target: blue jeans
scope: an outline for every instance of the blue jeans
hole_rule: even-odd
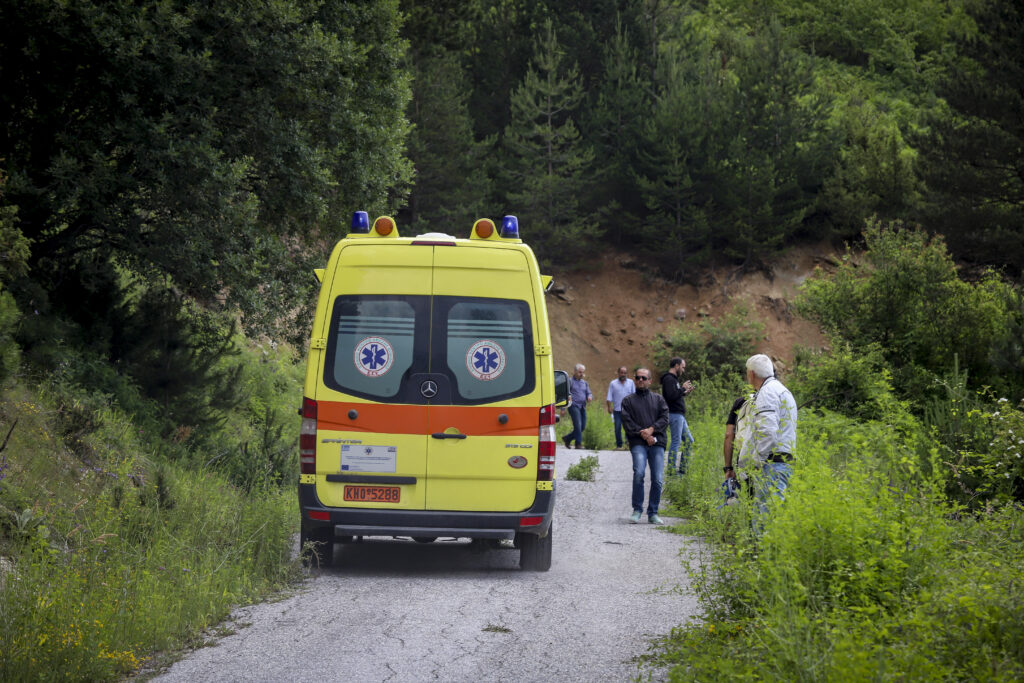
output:
[[[645,470],[650,469],[651,481],[648,499],[647,515],[651,516],[658,512],[664,479],[664,462],[665,448],[659,445],[649,446],[643,444],[630,446],[633,464],[632,508],[634,512],[643,512]]]
[[[679,473],[685,473],[686,471],[694,440],[684,415],[680,413],[669,413],[670,442],[667,457],[667,468],[670,473],[676,470],[676,454],[679,453]],[[682,443],[682,451],[679,450]]]
[[[613,418],[616,447],[621,447],[623,444],[622,419],[622,414],[621,410],[613,411]]]
[[[586,426],[586,406],[577,406],[573,404],[567,408],[573,424],[573,431],[565,437],[566,446],[574,440],[577,448],[582,448],[582,436]]]
[[[773,494],[781,500],[785,500],[785,493],[788,488],[788,483],[792,473],[792,466],[788,463],[766,462],[759,471],[754,470],[752,483],[758,514],[763,515],[768,513],[768,500]],[[759,524],[755,521],[755,531],[759,531]]]

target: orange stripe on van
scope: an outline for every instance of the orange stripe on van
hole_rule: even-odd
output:
[[[493,435],[538,436],[539,409],[534,407],[447,406],[397,405],[320,401],[318,405],[318,422],[323,423],[318,428],[339,431],[372,432],[399,434],[428,434],[454,428],[460,433],[472,436]],[[503,425],[499,417],[504,414],[509,418]],[[356,415],[354,419],[349,416],[350,411],[355,411]]]

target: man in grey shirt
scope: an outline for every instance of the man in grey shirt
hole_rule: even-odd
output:
[[[573,375],[570,379],[569,383],[570,403],[568,411],[573,424],[573,431],[563,437],[563,442],[567,448],[571,448],[571,444],[574,440],[576,449],[582,448],[583,431],[586,427],[586,410],[589,403],[594,399],[588,382],[584,379],[585,373],[585,365],[577,363]]]

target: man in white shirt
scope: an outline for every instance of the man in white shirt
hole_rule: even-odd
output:
[[[793,395],[774,374],[774,367],[770,358],[762,353],[749,357],[746,363],[747,381],[756,391],[752,401],[741,414],[737,432],[741,434],[740,463],[752,480],[759,509],[763,512],[767,512],[767,498],[773,494],[784,500],[790,476],[796,446],[797,406]],[[732,468],[726,465],[727,477]]]
[[[621,410],[622,400],[627,396],[636,392],[635,382],[628,375],[628,369],[622,365],[617,372],[617,378],[611,381],[607,394],[606,400],[607,410],[613,417],[616,448],[621,450],[624,446],[622,431],[622,415]]]

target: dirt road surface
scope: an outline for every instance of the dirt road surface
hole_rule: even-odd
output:
[[[699,543],[645,523],[630,525],[631,466],[628,451],[597,451],[601,468],[594,483],[565,480],[567,466],[593,451],[559,449],[557,494],[553,527],[553,564],[549,572],[524,572],[518,569],[518,551],[510,549],[475,550],[465,542],[439,541],[427,546],[409,541],[371,542],[336,547],[335,566],[312,574],[299,593],[285,600],[238,609],[226,625],[236,632],[190,654],[156,679],[166,683],[212,681],[502,681],[517,682],[662,680],[667,672],[640,667],[634,658],[647,652],[652,638],[666,633],[699,612],[684,567]]]

